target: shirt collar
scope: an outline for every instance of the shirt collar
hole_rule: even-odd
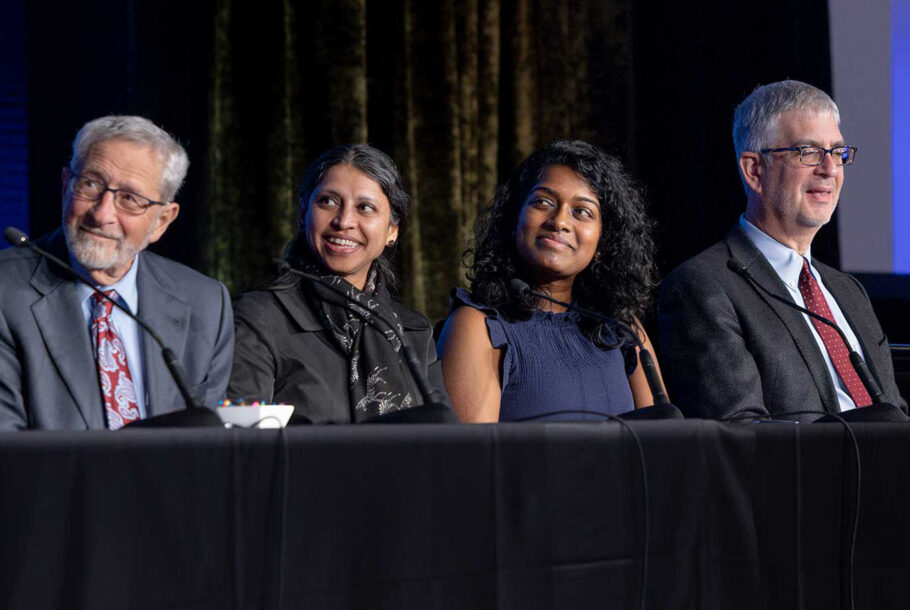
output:
[[[766,258],[785,284],[794,290],[798,290],[798,284],[804,258],[811,264],[811,246],[807,251],[804,257],[794,250],[776,240],[762,231],[745,219],[744,215],[740,215],[740,225],[747,236]]]
[[[141,253],[137,253],[134,258],[129,270],[119,281],[114,284],[105,286],[94,285],[100,290],[104,292],[111,290],[116,290],[119,297],[120,304],[126,306],[133,315],[138,315],[138,300],[137,271]],[[77,281],[76,288],[81,303],[90,298],[94,293],[89,287]],[[71,265],[84,277],[91,279],[87,272],[70,253]]]

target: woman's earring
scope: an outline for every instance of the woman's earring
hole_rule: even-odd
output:
[[[599,250],[597,250],[594,255],[594,257],[593,257],[595,261],[599,261],[601,257],[601,254]]]
[[[390,239],[387,244],[388,247],[392,247],[395,243],[395,241],[394,239]]]

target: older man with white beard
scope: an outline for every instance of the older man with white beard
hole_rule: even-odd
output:
[[[185,150],[169,134],[141,116],[106,116],[85,124],[74,139],[72,160],[62,175],[63,227],[36,242],[69,262],[99,289],[148,323],[184,364],[193,395],[203,404],[212,405],[222,398],[229,378],[233,346],[233,323],[229,296],[223,285],[184,266],[143,250],[161,237],[179,214],[179,205],[174,199],[190,165]],[[28,251],[8,250],[0,253],[0,430],[41,429],[116,429],[137,420],[182,408],[184,403],[157,347],[130,318],[52,264]]]

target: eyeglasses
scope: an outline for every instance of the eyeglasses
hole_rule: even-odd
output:
[[[104,193],[109,192],[113,194],[115,207],[122,212],[133,215],[140,215],[153,205],[168,205],[164,202],[156,201],[130,191],[122,189],[113,189],[100,179],[81,175],[69,171],[70,186],[74,195],[85,200],[97,202],[103,197]]]
[[[808,166],[818,166],[823,163],[826,155],[830,154],[835,164],[839,166],[849,165],[853,163],[857,149],[856,147],[844,146],[835,147],[830,149],[816,146],[796,146],[796,147],[771,148],[761,149],[759,152],[763,154],[782,152],[799,152],[799,159],[801,164]]]

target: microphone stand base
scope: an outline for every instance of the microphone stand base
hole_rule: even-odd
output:
[[[838,414],[842,419],[848,422],[908,422],[910,419],[902,410],[895,406],[887,403],[880,403],[845,411]],[[818,419],[813,423],[831,423],[837,421],[836,419],[827,415]]]
[[[456,424],[461,423],[451,408],[442,404],[430,403],[396,411],[365,420],[360,423],[373,424],[396,424],[419,423],[437,423]]]
[[[620,414],[616,417],[626,420],[661,420],[684,419],[683,413],[674,405],[668,403],[666,404],[659,404],[637,409]]]
[[[151,428],[171,428],[194,427],[215,427],[224,428],[225,424],[214,410],[204,407],[191,408],[179,410],[150,417],[133,422],[122,429]]]

